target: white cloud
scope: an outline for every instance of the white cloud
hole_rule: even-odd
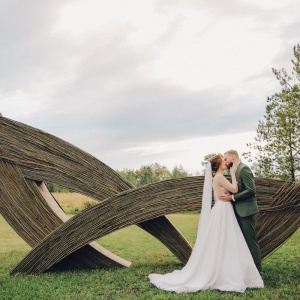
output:
[[[252,76],[260,72],[266,67],[266,63],[270,57],[277,55],[279,42],[277,40],[273,40],[263,33],[251,31],[252,21],[249,19],[232,20],[234,19],[221,20],[211,24],[209,29],[203,34],[199,35],[197,30],[201,31],[203,27],[191,28],[194,23],[193,17],[186,22],[186,27],[182,28],[176,39],[171,42],[161,50],[159,58],[154,63],[151,68],[153,77],[169,81],[173,84],[182,85],[194,90],[199,90],[216,86],[220,86],[237,85],[246,76]],[[268,47],[269,51],[263,51]]]
[[[84,149],[115,168],[133,167],[157,161],[168,165],[183,164],[193,172],[198,169],[195,162],[205,152],[226,151],[218,145],[230,146],[226,140],[234,141],[233,148],[242,149],[245,142],[242,137],[251,136],[263,114],[267,98],[280,88],[270,68],[289,68],[293,46],[299,42],[299,22],[297,12],[300,6],[297,1],[237,0],[233,1],[177,0],[168,1],[146,0],[102,0],[50,1],[37,2],[10,1],[0,2],[0,111],[3,115],[42,129],[67,140]]]
[[[2,100],[1,101],[1,107],[2,111],[5,116],[15,116],[15,118],[21,118],[27,115],[30,115],[38,112],[43,109],[43,105],[40,99],[36,97],[33,100],[31,93],[26,93],[26,91],[20,91],[18,90],[14,92],[16,93],[12,93],[7,96]],[[28,99],[26,98],[30,98],[31,101],[29,106],[28,103],[23,99]]]
[[[126,158],[127,153],[135,155],[139,157],[146,157],[145,161],[149,163],[153,162],[153,157],[155,157],[156,161],[161,164],[166,166],[171,170],[174,166],[174,160],[178,166],[181,164],[193,175],[201,173],[203,168],[201,164],[204,158],[204,156],[210,153],[223,153],[231,149],[236,149],[241,154],[249,150],[245,145],[255,137],[255,131],[250,132],[246,132],[221,135],[216,135],[209,137],[185,139],[185,140],[169,142],[163,142],[145,143],[142,147],[129,148],[123,153]],[[156,160],[158,156],[160,160]],[[139,168],[137,164],[136,168]]]

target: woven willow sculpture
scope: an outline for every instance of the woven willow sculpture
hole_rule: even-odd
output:
[[[161,241],[182,263],[186,263],[193,248],[165,216],[171,213],[199,210],[201,205],[201,192],[204,180],[203,176],[198,176],[164,181],[136,188],[109,167],[89,154],[54,136],[29,126],[0,116],[0,212],[13,229],[33,248],[23,260],[11,272],[38,273],[54,270],[119,267],[130,266],[130,262],[112,253],[94,241],[99,238],[122,228],[135,224]],[[255,178],[257,189],[257,195],[260,211],[257,215],[258,238],[264,258],[285,242],[300,227],[300,185],[296,183],[259,178]],[[52,183],[86,195],[98,201],[98,204],[87,208],[72,218],[68,217],[53,196],[45,186],[44,182]]]

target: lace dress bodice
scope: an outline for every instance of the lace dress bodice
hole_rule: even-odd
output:
[[[219,201],[215,186],[213,185],[214,198],[215,202]],[[228,192],[228,190],[227,190],[223,187],[221,187],[221,193],[222,195]]]

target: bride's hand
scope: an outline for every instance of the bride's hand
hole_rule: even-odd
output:
[[[233,164],[231,168],[230,169],[230,174],[232,175],[236,173],[237,168],[237,164]]]

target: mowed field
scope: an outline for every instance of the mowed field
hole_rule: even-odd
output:
[[[133,262],[129,268],[112,269],[108,270],[103,269],[66,272],[47,273],[39,275],[27,275],[19,274],[11,276],[9,272],[31,249],[11,228],[0,214],[0,299],[145,299],[300,299],[300,229],[283,246],[263,261],[265,289],[248,289],[244,294],[215,291],[206,291],[190,294],[177,294],[158,290],[148,282],[148,274],[154,272],[163,274],[183,267],[170,251],[157,240],[136,226],[132,226],[118,231],[98,240],[100,244],[116,254]],[[192,244],[194,244],[198,222],[199,214],[171,214],[168,217],[187,239]],[[87,197],[74,193],[56,193],[55,197],[66,212],[71,215],[96,202]]]

